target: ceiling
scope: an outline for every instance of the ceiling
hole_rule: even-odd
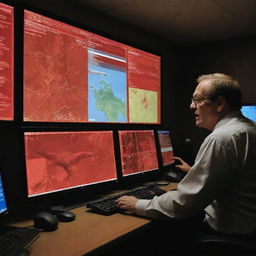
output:
[[[136,26],[159,36],[180,44],[192,44],[213,41],[235,37],[252,34],[256,34],[256,0],[76,0],[85,6],[90,7],[126,23]]]

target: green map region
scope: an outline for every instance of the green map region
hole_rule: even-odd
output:
[[[100,111],[100,112],[104,113],[105,116],[107,120],[108,121],[113,122],[117,122],[124,121],[126,118],[126,103],[119,98],[115,96],[111,86],[106,82],[106,81],[102,80],[97,83],[101,86],[98,90],[92,86],[90,86],[90,89],[93,89],[94,99],[95,97],[96,112]],[[106,120],[102,120],[102,118],[96,118],[97,120],[106,121]],[[98,115],[94,111],[94,117]]]

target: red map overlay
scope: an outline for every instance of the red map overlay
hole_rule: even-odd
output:
[[[174,163],[174,159],[173,158],[174,156],[173,149],[170,136],[170,131],[158,131],[158,135],[161,151],[162,158],[163,164],[164,166],[170,164]]]
[[[118,179],[117,178],[114,152],[113,135],[112,131],[97,131],[91,132],[88,131],[84,132],[25,132],[25,146],[26,166],[27,178],[28,196],[32,196],[85,185]]]
[[[24,121],[82,122],[87,120],[87,53],[82,31],[45,17],[25,10],[24,56]]]
[[[14,20],[13,7],[0,3],[0,120],[14,120],[14,80],[13,76],[14,70]]]
[[[94,49],[103,54],[97,56],[97,61],[103,66],[107,67],[116,66],[116,62],[115,58],[124,60],[123,67],[127,75],[127,82],[125,90],[128,91],[128,87],[142,89],[152,92],[156,92],[158,100],[157,104],[158,114],[157,122],[160,123],[160,57],[131,47],[95,34],[58,21],[35,13],[25,9],[24,19],[24,121],[65,122],[88,122],[88,51]],[[110,107],[109,104],[116,105],[115,101],[111,102],[107,96],[96,100],[108,101],[106,108],[103,112],[107,112]],[[118,99],[119,95],[114,93],[111,98]],[[127,115],[129,118],[129,106],[127,103]],[[97,102],[97,105],[104,105],[104,102]],[[106,79],[105,83],[108,83],[107,78],[102,76],[102,80]],[[146,105],[146,97],[141,104]],[[108,90],[113,91],[110,84]],[[143,123],[143,119],[135,121]],[[130,99],[128,93],[126,101]]]
[[[120,149],[121,154],[122,172],[123,176],[139,173],[153,170],[158,169],[158,163],[157,156],[156,147],[153,130],[135,130],[133,131],[119,131]]]

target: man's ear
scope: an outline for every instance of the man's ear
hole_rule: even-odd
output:
[[[217,112],[222,112],[226,105],[226,101],[224,97],[223,96],[219,96],[216,100],[217,108]]]

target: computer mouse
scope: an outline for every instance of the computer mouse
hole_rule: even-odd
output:
[[[58,220],[64,222],[69,222],[75,220],[75,214],[71,212],[67,211],[60,211],[55,213],[57,217]]]
[[[53,231],[57,229],[58,227],[58,220],[56,216],[50,213],[46,212],[40,212],[34,217],[33,222],[34,220],[34,227],[41,229],[44,231]]]

